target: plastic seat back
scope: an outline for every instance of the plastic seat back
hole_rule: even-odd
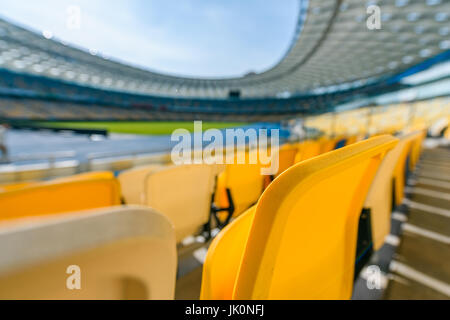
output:
[[[410,171],[414,171],[416,167],[420,157],[422,150],[422,146],[424,141],[426,137],[426,131],[421,129],[420,133],[415,139],[413,143],[411,152],[410,161]]]
[[[147,175],[164,167],[160,165],[150,165],[148,166],[137,167],[123,172],[117,176],[121,186],[122,196],[126,204],[133,204],[138,205],[144,203],[144,186]]]
[[[370,185],[385,154],[396,145],[398,139],[388,136],[383,136],[352,145],[300,163],[287,170],[274,181],[264,193],[255,209],[249,210],[225,229],[212,244],[205,263],[201,299],[235,299],[239,300],[256,299],[349,299],[352,294],[358,224],[360,214]],[[221,266],[215,261],[222,261]],[[222,241],[228,245],[221,246]]]
[[[300,146],[299,151],[296,157],[296,163],[307,160],[314,157],[318,156],[321,152],[321,143],[318,141],[304,141]]]
[[[215,180],[216,167],[212,165],[184,165],[176,166],[166,167],[148,174],[145,179],[144,185],[143,204],[157,210],[166,215],[173,224],[175,228],[177,242],[180,242],[187,237],[194,234],[209,221],[210,216],[211,202]]]
[[[285,145],[280,148],[279,153],[279,168],[277,176],[285,171],[295,164],[295,161],[298,150],[297,146],[293,145]]]
[[[256,206],[254,206],[238,217],[217,235],[209,248],[206,260],[204,264],[202,279],[201,294],[200,300],[228,300],[232,299],[232,295],[244,252],[245,247],[253,220]]]
[[[358,140],[358,136],[352,136],[348,138],[346,142],[347,147],[348,146],[353,144],[357,142]]]
[[[332,138],[328,139],[324,138],[326,139],[321,139],[321,149],[320,153],[323,154],[334,150],[337,142],[337,139]]]
[[[0,224],[0,299],[67,300],[75,300],[156,299],[173,299],[175,286],[177,263],[175,236],[173,227],[166,217],[152,209],[137,207],[115,207],[100,210],[80,212],[56,216],[22,220]],[[75,278],[70,279],[78,271],[80,290],[69,290],[78,284]]]
[[[101,179],[110,179],[114,178],[114,174],[112,172],[108,171],[94,171],[96,172],[91,172],[83,173],[75,175],[59,178],[51,180],[51,182],[55,182],[74,181],[86,180]]]
[[[372,237],[374,250],[378,250],[383,246],[385,239],[389,234],[391,229],[391,221],[393,186],[393,181],[394,171],[401,158],[410,143],[409,137],[402,137],[396,147],[387,154],[382,163],[370,188],[364,207],[370,209],[371,217]]]
[[[401,205],[404,199],[404,190],[406,182],[405,180],[406,176],[407,165],[408,158],[411,154],[415,140],[420,138],[421,134],[420,130],[406,135],[402,137],[402,141],[405,138],[407,146],[403,150],[395,169],[394,173],[395,185],[395,205]]]
[[[33,185],[36,183],[30,182],[23,182],[25,183],[20,183],[6,184],[0,185],[0,192],[6,192],[10,191],[19,190]]]
[[[245,164],[227,164],[225,171],[219,176],[215,197],[215,201],[216,205],[222,208],[227,208],[230,204],[227,196],[226,189],[230,191],[234,207],[234,216],[238,216],[257,202],[263,191],[264,187],[264,176],[262,176],[261,171],[262,166],[256,161],[258,163],[250,163],[252,158],[247,151],[245,157]]]
[[[48,215],[113,206],[120,204],[120,187],[118,181],[114,178],[112,174],[101,174],[90,179],[81,178],[65,179],[31,185],[23,188],[6,192],[0,193],[0,220],[4,220],[15,219],[24,217]]]
[[[91,172],[55,179],[49,181],[53,183],[58,182],[64,182],[84,180],[95,179],[113,179],[114,177],[113,173],[109,172]],[[46,183],[41,181],[34,181],[30,182],[26,182],[0,185],[0,192],[19,190],[28,187]]]

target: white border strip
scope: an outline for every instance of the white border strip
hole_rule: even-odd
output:
[[[392,261],[390,265],[390,270],[404,277],[417,282],[428,287],[433,289],[449,297],[450,297],[450,285],[442,281],[435,279],[416,270],[406,265],[396,261]]]
[[[385,244],[386,244],[390,245],[394,247],[398,247],[400,243],[400,238],[397,236],[390,234],[385,239]]]
[[[437,187],[441,188],[448,189],[450,190],[450,182],[447,182],[433,179],[425,178],[420,178],[416,180],[411,179],[407,182],[411,185],[421,184],[429,186]]]
[[[431,197],[445,200],[450,201],[450,194],[443,192],[436,191],[422,188],[418,187],[410,188],[412,187],[406,187],[405,190],[406,193],[417,194]]]
[[[450,181],[450,175],[436,173],[435,171],[430,172],[429,170],[422,170],[418,172],[417,175],[420,178],[418,179],[425,178],[430,179],[434,179],[446,182]]]
[[[399,212],[394,212],[392,215],[392,219],[396,220],[400,222],[406,222],[408,221],[408,217],[403,213]]]
[[[428,212],[429,213],[440,215],[445,217],[450,218],[450,210],[445,209],[427,205],[414,202],[408,199],[404,199],[404,204],[413,209],[415,209]]]
[[[403,232],[404,231],[406,231],[430,239],[449,245],[450,243],[450,237],[425,229],[406,223],[402,225]]]

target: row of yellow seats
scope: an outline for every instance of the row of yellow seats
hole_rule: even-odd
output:
[[[230,208],[229,198],[233,203],[229,217],[240,214],[257,202],[263,190],[264,180],[260,173],[261,165],[228,165],[223,173],[223,166],[187,166],[175,168],[158,166],[149,166],[130,170],[120,175],[123,196],[127,204],[139,204],[152,207],[166,213],[176,226],[178,241],[198,230],[199,226],[206,224],[209,219],[210,197],[213,191],[215,175],[219,174],[215,195],[216,203],[221,203],[222,207]],[[0,186],[2,206],[5,210],[2,219],[15,218],[28,215],[50,214],[71,211],[102,207],[120,204],[120,198],[117,183],[111,173],[103,172],[85,174],[63,179],[59,179],[46,183],[34,183]],[[306,160],[334,147],[338,139],[332,140],[322,139],[318,141],[307,141],[297,145],[286,145],[280,149],[280,173],[284,171],[298,161]],[[27,197],[40,199],[47,205],[34,205],[35,201],[21,201]],[[90,188],[96,188],[97,184],[102,185],[104,190],[98,189],[96,198],[91,196]],[[402,192],[403,179],[397,179],[399,199]],[[189,185],[190,181],[196,181],[197,188],[190,190],[184,186]],[[54,199],[50,201],[39,193],[48,193],[49,189]],[[64,199],[70,194],[72,201]],[[177,201],[169,200],[172,196],[176,197]],[[18,199],[21,205],[15,205]],[[14,211],[10,210],[10,206],[14,207]]]
[[[157,166],[147,166],[128,170],[119,175],[121,185],[125,203],[149,206],[167,214],[176,226],[177,237],[179,241],[198,230],[199,226],[207,224],[210,214],[210,197],[214,192],[214,204],[213,209],[219,218],[215,221],[215,225],[224,226],[229,222],[232,217],[236,217],[255,204],[258,200],[265,188],[265,177],[261,175],[262,164],[250,164],[250,159],[259,160],[257,150],[236,152],[235,157],[235,164],[211,166],[184,166],[176,168]],[[320,153],[327,152],[334,148],[339,139],[330,140],[324,138],[318,142],[305,142],[296,146],[296,159],[289,166],[297,162],[316,156]],[[196,187],[187,190],[186,186],[190,184],[190,181],[195,181]],[[280,162],[286,163],[283,150],[280,154]],[[242,154],[245,164],[236,164]],[[315,152],[316,145],[321,148]],[[170,197],[175,197],[175,201]],[[187,221],[182,221],[188,217]],[[217,175],[217,181],[214,180]]]
[[[312,250],[317,236],[324,235],[323,226],[332,239],[337,236],[338,244],[347,246],[344,240],[352,238],[342,235],[356,233],[356,220],[347,231],[349,215],[356,217],[362,206],[364,195],[360,195],[359,203],[354,203],[331,189],[328,182],[336,183],[341,182],[342,169],[346,168],[346,181],[352,181],[348,193],[352,199],[356,189],[361,185],[367,169],[373,176],[382,154],[396,142],[393,138],[383,137],[367,142],[355,149],[336,151],[331,158],[329,154],[299,164],[279,177],[265,192],[253,214],[244,214],[219,236],[209,251],[202,291],[202,298],[234,298],[233,294],[215,294],[223,290],[222,283],[216,283],[216,277],[210,273],[237,270],[241,259],[234,260],[233,253],[240,253],[247,242],[248,253],[259,255],[268,250],[264,261],[251,258],[253,270],[246,282],[255,284],[261,282],[253,276],[268,276],[261,268],[272,268],[274,263],[280,259],[280,266],[286,267],[292,264],[283,262],[287,253],[295,268],[301,259],[305,259],[305,266],[311,263],[329,265],[323,258],[327,256],[334,258],[333,263],[346,263],[349,270],[354,261],[348,251],[345,257],[341,257],[343,249],[335,250],[326,245],[321,251]],[[61,277],[52,277],[55,271],[69,263],[77,263],[83,272],[100,276],[97,264],[104,266],[116,260],[118,265],[123,267],[122,261],[135,251],[132,247],[148,248],[139,239],[150,241],[151,227],[145,217],[135,217],[136,221],[125,221],[108,213],[101,212],[68,217],[56,216],[52,219],[45,219],[35,222],[32,229],[26,230],[12,226],[0,232],[0,246],[10,242],[17,256],[24,259],[1,259],[0,270],[6,270],[0,278],[1,285],[0,296],[11,297],[67,298],[72,292],[55,289]],[[74,291],[71,298],[105,298],[131,296],[127,291],[146,293],[145,297],[173,298],[173,290],[171,295],[163,296],[155,291],[159,287],[152,283],[151,276],[142,274],[139,267],[146,264],[145,257],[152,256],[152,250],[142,256],[142,261],[131,259],[127,270],[118,274],[114,263],[106,268],[107,274],[101,278],[112,293],[106,294],[100,283],[93,279],[80,291]],[[248,284],[235,288],[233,278],[219,276],[218,279],[242,297],[255,298]],[[155,260],[149,272],[159,271],[163,279],[168,272],[175,280],[175,271],[167,259]],[[328,217],[322,213],[334,211],[322,206],[336,202],[343,204],[343,214],[331,215],[339,220],[324,224]],[[293,277],[291,284],[301,291],[304,286],[298,285],[299,273],[290,271],[283,274]],[[238,234],[238,239],[231,236],[230,231],[243,226],[241,221],[247,221],[247,231]],[[90,228],[88,222],[102,230],[98,236],[103,242],[97,243],[98,251],[93,246],[98,238],[93,237],[94,230]],[[49,279],[50,285],[36,290],[37,285],[31,279]],[[283,279],[280,284],[270,276],[264,287],[287,285]],[[312,241],[299,241],[298,235],[310,235],[315,226],[320,227],[315,229]],[[231,259],[214,259],[222,247]],[[58,261],[36,268],[30,267],[50,259]],[[317,201],[320,193],[330,197],[330,201]],[[38,260],[31,249],[45,251]],[[93,218],[106,220],[104,226],[100,227],[99,222],[93,223]],[[291,291],[286,288],[285,295],[296,299],[299,294],[291,295]],[[111,243],[101,237],[104,232],[110,235]],[[137,235],[126,233],[132,224]],[[277,297],[270,294],[261,294],[260,298]],[[172,241],[175,248],[175,233],[172,226]],[[289,253],[290,242],[297,249]],[[210,268],[211,261],[221,267]],[[166,284],[173,289],[173,280]],[[266,213],[259,213],[260,208],[265,208]],[[69,261],[61,257],[73,256]],[[171,233],[167,228],[159,231]],[[62,252],[57,248],[69,248]],[[227,244],[227,239],[233,240],[231,244]],[[343,193],[343,188],[339,188],[338,193]],[[35,233],[28,237],[29,230]],[[323,239],[316,245],[323,245]],[[116,244],[122,250],[115,250]],[[108,251],[115,259],[108,257]],[[323,279],[326,286],[329,279]],[[156,243],[156,251],[161,252]],[[354,164],[360,167],[355,171]],[[349,173],[353,179],[347,179]],[[310,297],[316,297],[312,291]],[[303,226],[308,226],[304,233]],[[265,239],[258,239],[263,234]],[[370,184],[367,180],[367,190]],[[277,253],[280,248],[282,254]]]
[[[363,139],[359,136],[351,136],[349,137],[339,137],[331,138],[323,137],[316,140],[308,140],[303,142],[283,145],[280,149],[280,167],[278,175],[280,174],[296,163],[307,160],[322,154],[326,153],[344,146],[349,146]]]
[[[216,211],[220,213],[225,212],[228,214],[219,214],[218,224],[225,225],[229,222],[231,217],[235,218],[252,206],[256,203],[267,185],[267,181],[265,177],[261,175],[261,169],[263,166],[258,164],[254,165],[245,164],[245,165],[236,164],[232,165],[227,165],[225,171],[219,175],[216,188],[214,206]],[[335,149],[338,143],[343,140],[346,145],[354,144],[358,138],[357,136],[346,138],[323,138],[316,140],[309,140],[299,143],[283,145],[279,151],[279,169],[275,177],[279,175],[286,170],[295,164],[304,161]],[[247,159],[250,157],[252,152],[256,154],[256,158],[259,159],[256,151],[252,151],[245,154]]]
[[[382,159],[388,150],[394,147],[396,140],[390,137],[378,137],[345,149],[339,150],[298,164],[280,176],[266,191],[256,207],[243,215],[222,232],[210,248],[205,268],[202,290],[202,297],[206,299],[227,298],[278,298],[285,297],[290,299],[303,297],[312,298],[347,298],[351,285],[347,280],[351,277],[355,259],[354,252],[358,217],[372,180]],[[333,275],[333,279],[318,279],[305,271],[326,269],[334,264],[338,265],[337,274]],[[263,271],[272,269],[276,256],[280,257],[277,263],[277,273],[271,275]],[[313,290],[308,279],[303,279],[306,273],[310,278],[318,280],[316,284],[317,290]],[[162,195],[173,201],[177,194],[164,191]],[[320,291],[321,286],[330,286],[328,290]],[[162,297],[155,293],[149,298]],[[325,194],[328,201],[320,201]],[[346,187],[335,188],[343,183]],[[302,258],[305,263],[300,268]],[[170,267],[165,272],[173,272]],[[188,188],[193,184],[188,184],[184,186]],[[297,232],[300,225],[302,232]],[[174,244],[177,237],[173,236]],[[245,243],[247,247],[244,253]]]
[[[0,187],[0,221],[36,216],[49,215],[121,205],[123,199],[128,205],[142,205],[156,209],[166,214],[175,227],[178,242],[195,233],[209,222],[210,214],[211,198],[214,191],[215,178],[223,166],[201,165],[171,166],[160,166],[154,165],[134,169],[124,172],[116,179],[112,172],[100,172],[88,173],[45,182],[35,182],[5,185]]]
[[[210,247],[204,267],[201,299],[348,299],[352,296],[355,265],[358,223],[363,207],[371,210],[374,246],[377,251],[389,233],[393,179],[403,181],[406,158],[414,153],[422,143],[424,136],[422,132],[416,132],[397,139],[387,136],[376,137],[344,149],[299,163],[284,173],[269,186],[256,206],[243,214],[218,235]]]
[[[249,164],[252,157],[259,161],[257,150],[236,152],[235,159],[235,164],[211,167],[212,172],[204,173],[205,179],[200,173],[196,176],[182,168],[167,171],[164,167],[152,166],[132,169],[125,172],[119,176],[126,204],[140,204],[150,206],[168,214],[177,226],[175,215],[180,215],[182,211],[184,216],[201,216],[201,219],[195,219],[197,229],[201,220],[204,224],[208,223],[211,190],[213,186],[214,202],[213,211],[219,215],[215,225],[223,226],[227,224],[232,217],[236,217],[255,204],[258,200],[265,188],[265,177],[260,174],[263,166],[256,161],[256,164]],[[296,163],[332,150],[340,139],[323,139],[318,142],[305,142],[296,146],[296,159],[290,166]],[[155,199],[165,199],[161,196],[154,196],[158,194],[174,195],[174,185],[184,185],[189,181],[196,181],[197,187],[190,192],[182,191],[184,198],[177,201],[163,201],[170,204],[170,208],[164,204],[158,204]],[[160,191],[153,190],[148,192],[150,177],[155,180]],[[193,231],[192,227],[188,232],[183,232],[177,227],[177,234],[180,230],[179,240],[187,235],[191,235]],[[164,173],[168,175],[173,175],[173,179],[157,178]],[[245,160],[245,164],[236,164],[241,154]],[[162,189],[162,181],[168,181],[166,190]],[[285,161],[283,151],[280,155],[280,162]],[[183,204],[183,209],[177,208],[177,203]],[[184,173],[186,177],[184,182],[180,175]],[[217,174],[217,180],[215,186],[213,180]],[[209,166],[204,166],[203,170],[208,171]],[[208,181],[201,185],[200,181]]]
[[[137,204],[149,206],[167,214],[176,226],[178,242],[195,233],[199,227],[206,224],[209,220],[210,198],[213,192],[215,176],[219,175],[216,191],[216,201],[224,194],[224,190],[231,190],[234,210],[230,213],[240,214],[257,202],[263,190],[264,181],[260,171],[261,165],[228,165],[222,174],[223,166],[189,166],[177,167],[149,166],[133,169],[122,173],[119,177],[122,187],[122,193],[126,204]],[[120,204],[120,188],[111,173],[105,172],[83,174],[68,178],[59,179],[46,183],[32,183],[11,185],[0,187],[3,192],[0,197],[0,202],[3,209],[2,219],[12,219],[24,216],[50,214],[116,205]],[[281,148],[280,153],[280,172],[282,172],[299,160],[298,154],[302,154],[301,160],[306,160],[333,146],[337,140],[325,140],[319,141],[309,141],[296,145],[288,145]],[[400,176],[397,180],[398,202],[402,200],[402,187],[405,181]],[[196,181],[196,189],[188,188],[192,181]],[[92,188],[96,189],[96,196],[92,197]],[[400,173],[405,168],[398,168]],[[226,203],[225,207],[230,205]]]

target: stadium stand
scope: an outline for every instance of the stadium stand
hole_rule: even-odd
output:
[[[110,300],[130,300],[141,299],[169,300],[174,298],[177,259],[175,241],[175,235],[171,222],[164,216],[152,209],[137,207],[112,207],[105,209],[73,213],[48,217],[35,217],[31,219],[23,219],[0,224],[0,299],[51,300],[91,300],[95,299]],[[80,290],[68,290],[65,285],[69,276],[74,272],[67,268],[75,261],[86,276],[81,278]]]
[[[246,121],[259,121],[268,120],[273,121],[295,115],[306,114],[314,106],[315,110],[325,112],[332,106],[346,102],[356,93],[350,91],[336,95],[331,93],[329,98],[319,99],[314,95],[309,95],[286,99],[268,98],[264,99],[220,100],[191,99],[181,98],[176,99],[170,98],[134,96],[115,92],[106,92],[87,88],[77,87],[81,92],[75,95],[65,91],[70,85],[64,85],[54,80],[30,78],[28,75],[6,74],[0,70],[0,76],[17,78],[21,80],[6,84],[0,82],[0,102],[3,107],[0,111],[0,118],[11,120],[117,120],[191,120],[200,118],[206,120],[222,120],[235,121],[239,119]],[[383,89],[378,86],[376,88],[358,89],[367,92],[368,96],[384,91],[397,90],[398,85]],[[18,87],[30,84],[39,84],[41,81],[42,85],[31,88],[33,94],[29,94],[30,88],[23,87],[23,91],[17,91]],[[58,88],[59,95],[47,92],[46,85],[50,88]]]

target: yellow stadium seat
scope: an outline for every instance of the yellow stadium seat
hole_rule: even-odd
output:
[[[251,155],[252,152],[258,153],[256,150],[249,152],[245,152],[245,164],[227,164],[224,172],[219,175],[215,194],[214,209],[219,218],[217,222],[220,226],[226,225],[230,220],[232,216],[236,217],[245,211],[256,203],[264,190],[265,184],[265,180],[261,172],[262,167],[258,162],[253,164],[249,162],[255,154]]]
[[[22,188],[0,193],[0,221],[25,217],[58,214],[72,211],[76,211],[113,206],[121,204],[120,197],[120,187],[118,182],[110,173],[101,173],[92,175],[88,180],[87,176],[64,179],[30,185]]]
[[[91,172],[83,173],[66,177],[59,178],[51,180],[53,182],[61,182],[78,181],[85,180],[106,179],[114,179],[114,174],[110,171],[98,171],[94,172]]]
[[[416,167],[420,157],[422,150],[422,146],[424,141],[426,137],[426,132],[425,130],[421,130],[419,135],[417,136],[412,145],[412,147],[410,159],[410,171],[414,171]]]
[[[338,141],[338,139],[333,138],[327,139],[329,138],[325,138],[320,140],[321,145],[320,154],[323,154],[331,151],[335,149],[336,144]]]
[[[391,229],[391,220],[393,188],[393,183],[394,171],[397,165],[401,160],[404,153],[408,146],[409,142],[409,137],[401,137],[397,146],[387,154],[382,163],[372,184],[365,203],[364,208],[370,209],[372,233],[373,247],[376,252],[378,250],[384,245],[385,239],[389,234]]]
[[[113,179],[115,175],[111,172],[88,172],[90,173],[85,173],[56,179],[50,180],[52,183],[61,182],[77,181],[81,180],[98,179]],[[0,185],[0,192],[12,191],[22,189],[26,187],[35,186],[42,184],[47,182],[37,181],[31,182],[25,182],[10,184]]]
[[[217,167],[213,165],[180,165],[182,166],[150,167],[124,172],[119,178],[121,182],[123,193],[128,204],[141,204],[155,209],[166,215],[173,224],[175,228],[176,238],[178,243],[187,237],[193,235],[209,222],[211,210],[211,204]]]
[[[165,167],[161,165],[149,165],[147,166],[137,167],[123,172],[119,174],[118,179],[120,183],[122,192],[122,196],[126,204],[133,204],[135,205],[144,204],[143,196],[144,190],[145,181],[148,175]]]
[[[357,142],[358,140],[358,136],[352,136],[348,138],[346,142],[347,147],[348,146],[353,144]]]
[[[358,222],[367,192],[379,166],[385,154],[396,145],[397,139],[390,136],[382,136],[352,145],[300,163],[287,170],[274,181],[264,193],[255,208],[250,209],[221,232],[211,245],[204,266],[201,295],[201,299],[235,299],[239,300],[256,299],[349,299],[352,294]]]
[[[295,164],[296,154],[297,156],[298,150],[298,149],[296,145],[287,144],[283,146],[282,146],[279,151],[279,168],[277,176],[279,175],[288,169]]]
[[[410,156],[414,142],[421,138],[422,132],[416,131],[405,136],[407,146],[404,149],[397,164],[394,172],[395,186],[395,205],[401,205],[404,199],[404,189],[406,181],[405,180],[406,176],[407,164],[408,156]]]
[[[232,296],[244,252],[245,247],[253,221],[256,205],[237,218],[219,233],[209,248],[207,258],[204,265],[201,292],[201,300],[231,300]]]
[[[317,156],[322,153],[321,152],[321,142],[317,141],[305,141],[299,146],[299,150],[296,156],[295,162],[297,163],[299,162],[304,161]]]
[[[23,188],[28,187],[34,184],[33,182],[22,182],[24,183],[20,183],[8,184],[0,185],[0,192],[4,192],[18,190]]]
[[[115,207],[98,210],[73,213],[55,216],[30,219],[23,219],[0,224],[0,299],[14,300],[19,299],[32,300],[76,300],[157,299],[168,300],[174,298],[177,263],[175,236],[173,227],[166,217],[151,209],[139,207]]]

